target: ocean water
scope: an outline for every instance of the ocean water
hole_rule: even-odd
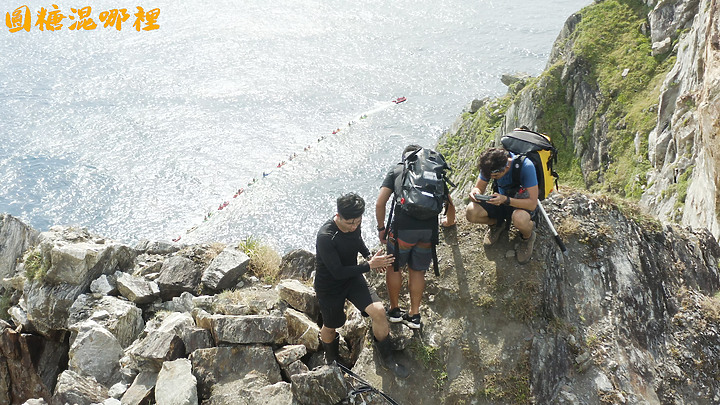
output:
[[[472,99],[502,95],[507,89],[500,81],[501,74],[522,71],[537,75],[545,66],[552,45],[567,17],[590,2],[586,0],[552,0],[314,1],[174,1],[102,0],[84,2],[9,1],[0,6],[2,16],[25,4],[34,12],[55,4],[68,16],[72,7],[92,6],[92,16],[99,25],[94,31],[80,31],[60,30],[11,33],[3,24],[0,39],[0,212],[11,213],[42,232],[55,224],[83,226],[106,237],[129,243],[144,239],[190,242],[213,241],[234,242],[255,236],[283,252],[298,248],[314,251],[315,232],[335,211],[335,198],[354,190],[367,200],[364,234],[370,246],[374,243],[374,202],[382,179],[408,142],[432,146]],[[137,6],[160,9],[158,30],[136,32],[132,15],[119,30],[101,26],[100,11],[123,7],[134,13]],[[392,102],[405,96],[405,103]]]

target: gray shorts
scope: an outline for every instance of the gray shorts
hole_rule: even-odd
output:
[[[403,229],[398,231],[398,242],[399,252],[395,254],[395,236],[392,232],[388,235],[387,252],[394,255],[399,267],[403,267],[406,263],[411,270],[422,271],[428,271],[432,258],[432,230],[428,229],[422,229],[418,230],[412,229],[407,230]]]

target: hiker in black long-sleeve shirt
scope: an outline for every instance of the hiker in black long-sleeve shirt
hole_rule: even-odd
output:
[[[382,365],[404,379],[409,373],[403,366],[396,363],[391,349],[389,335],[389,326],[382,303],[374,301],[363,274],[371,269],[382,271],[394,262],[393,255],[383,255],[381,251],[372,256],[362,239],[360,225],[365,206],[364,200],[356,194],[351,193],[337,198],[337,214],[323,225],[317,234],[316,249],[316,272],[314,285],[319,302],[323,320],[320,336],[328,364],[331,364],[339,358],[339,336],[335,331],[346,322],[344,307],[346,299],[372,319],[372,328]],[[358,253],[362,255],[367,261],[358,265]]]

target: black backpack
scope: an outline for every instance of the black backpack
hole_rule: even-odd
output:
[[[535,168],[538,182],[538,201],[544,200],[557,185],[559,175],[554,171],[553,166],[557,159],[557,150],[552,143],[548,136],[530,130],[525,127],[516,128],[516,129],[502,137],[501,141],[503,148],[517,155],[513,160],[512,184],[509,188],[510,192],[509,195],[514,196],[521,187],[520,178],[521,168],[525,159],[530,159]],[[493,185],[495,190],[497,185]]]
[[[393,204],[388,219],[388,228],[393,227],[397,237],[397,230],[392,220],[395,207],[404,211],[408,216],[421,220],[428,220],[436,217],[442,212],[449,195],[448,185],[455,186],[447,176],[447,171],[451,170],[441,153],[435,151],[431,149],[421,148],[411,153],[402,160],[400,171],[395,180]],[[432,255],[435,275],[439,276],[436,247],[439,242],[439,232],[437,222],[433,228],[432,245]],[[395,252],[399,251],[398,241],[395,237]],[[397,272],[399,262],[395,261],[394,267]]]
[[[421,220],[427,220],[437,216],[442,212],[448,193],[446,172],[450,169],[442,154],[430,149],[422,148],[411,153],[401,162],[403,166],[402,173],[396,178],[394,194],[396,204],[411,217]]]

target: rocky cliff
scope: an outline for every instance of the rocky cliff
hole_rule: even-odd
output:
[[[636,200],[663,221],[708,228],[716,238],[720,236],[718,153],[720,69],[717,64],[720,53],[720,7],[715,0],[607,0],[598,1],[569,17],[553,48],[545,71],[538,78],[521,78],[510,84],[508,95],[497,100],[476,101],[475,106],[465,113],[444,137],[441,146],[459,168],[461,183],[467,185],[477,173],[474,167],[478,153],[503,134],[522,124],[549,135],[560,150],[561,183],[604,193],[611,193]]]
[[[517,404],[540,403],[600,404],[604,403],[709,404],[720,402],[720,295],[720,247],[708,231],[662,225],[633,206],[596,195],[577,192],[553,195],[544,205],[568,247],[568,255],[561,254],[546,226],[541,223],[533,262],[521,267],[512,256],[516,233],[505,234],[496,247],[482,247],[483,227],[460,220],[457,226],[444,230],[439,251],[441,277],[428,276],[421,330],[413,331],[401,324],[391,325],[399,360],[414,370],[407,380],[399,380],[377,364],[367,320],[348,304],[348,323],[342,329],[341,356],[361,377],[402,404]],[[0,403],[102,404],[380,404],[387,403],[378,393],[359,389],[364,384],[333,367],[323,367],[319,341],[319,315],[315,293],[308,285],[314,258],[309,252],[294,251],[283,258],[281,277],[293,276],[271,286],[248,273],[249,258],[235,246],[211,245],[179,246],[156,242],[124,246],[77,228],[56,227],[39,235],[37,245],[4,258],[18,263],[13,274],[3,279],[3,290],[12,304],[6,321],[0,321]],[[382,298],[386,299],[383,274],[367,274]]]

